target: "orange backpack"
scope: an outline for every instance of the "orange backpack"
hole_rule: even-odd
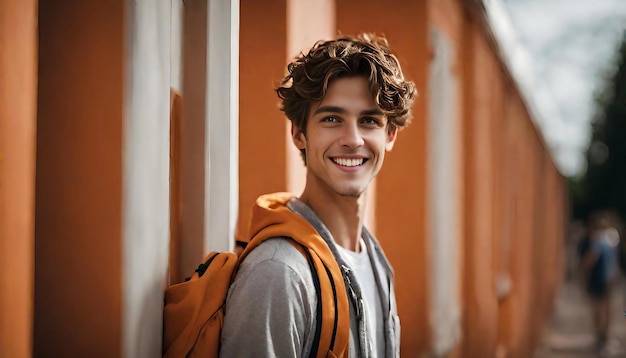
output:
[[[224,307],[229,287],[235,276],[239,263],[258,245],[270,238],[285,235],[269,229],[261,235],[256,235],[247,245],[239,257],[233,252],[211,252],[187,281],[170,286],[165,293],[163,351],[163,356],[167,358],[192,357],[218,357],[219,351],[220,336],[224,320]],[[295,214],[290,220],[303,220],[306,226],[301,222],[298,231],[292,235],[290,241],[307,259],[310,264],[318,298],[316,331],[310,357],[340,357],[348,355],[349,325],[349,309],[345,286],[341,272],[330,249],[312,226],[300,216]],[[230,306],[229,310],[236,309]]]

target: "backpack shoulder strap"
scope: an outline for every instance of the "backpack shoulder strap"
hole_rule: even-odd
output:
[[[297,234],[286,236],[286,232],[269,228],[261,235],[254,236],[247,244],[239,258],[239,264],[255,248],[268,239],[279,237],[285,237],[306,257],[311,269],[318,300],[317,309],[317,321],[322,323],[317,325],[310,357],[328,357],[330,351],[337,357],[347,356],[348,350],[350,323],[350,316],[349,305],[346,290],[341,271],[332,253],[326,243],[308,221],[294,213],[293,220],[298,222],[296,226],[307,230],[299,230]]]

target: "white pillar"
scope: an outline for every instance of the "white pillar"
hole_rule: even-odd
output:
[[[126,79],[124,96],[123,159],[123,205],[122,209],[123,261],[123,302],[122,353],[124,357],[161,357],[163,294],[167,278],[169,242],[169,148],[170,28],[171,0],[159,0],[149,1],[133,0],[127,2],[126,29]]]
[[[205,185],[206,198],[205,207],[205,251],[221,251],[233,249],[238,202],[238,112],[239,24],[239,0],[208,1],[207,48],[207,99],[206,115],[207,161],[206,165],[207,173]]]
[[[459,193],[460,163],[458,143],[461,130],[458,111],[459,99],[458,80],[452,68],[455,54],[453,48],[437,29],[432,29],[430,40],[434,55],[429,70],[429,90],[428,181],[429,245],[431,249],[430,288],[430,323],[432,331],[432,343],[433,357],[446,357],[459,341],[461,334],[460,328],[461,310],[460,306],[459,251],[460,236],[459,229],[459,220],[461,213],[459,206]]]
[[[178,92],[182,91],[182,47],[183,25],[184,0],[171,0],[171,21],[170,26],[171,30],[170,37],[170,86]]]

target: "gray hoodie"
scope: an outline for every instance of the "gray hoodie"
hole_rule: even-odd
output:
[[[288,239],[277,237],[263,243],[252,251],[241,264],[236,277],[230,288],[226,303],[224,325],[222,332],[220,357],[309,357],[312,346],[316,324],[317,295],[308,261]],[[295,198],[287,202],[287,207],[307,220],[327,243],[341,268],[348,292],[350,307],[350,332],[349,357],[372,357],[368,340],[370,336],[367,331],[360,287],[350,268],[343,260],[331,235],[311,208]],[[374,270],[383,310],[386,357],[399,357],[400,326],[396,306],[393,284],[393,272],[383,252],[374,237],[364,228],[363,235]]]

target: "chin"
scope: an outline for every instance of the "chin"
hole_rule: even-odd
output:
[[[353,197],[357,198],[361,196],[365,191],[365,189],[361,188],[337,188],[335,192],[341,196],[349,197]]]

